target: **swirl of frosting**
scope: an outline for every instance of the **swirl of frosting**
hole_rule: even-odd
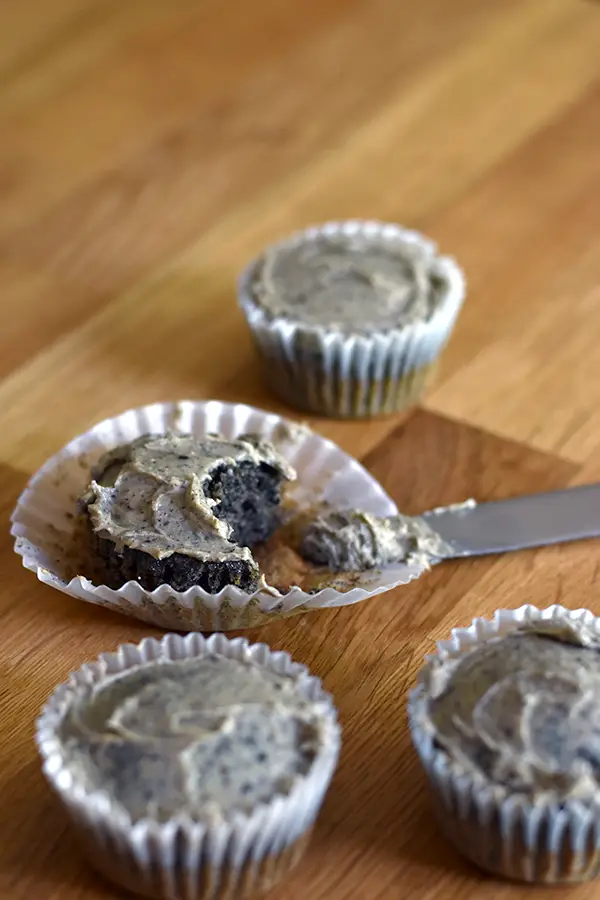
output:
[[[443,661],[434,668],[429,684],[428,725],[438,744],[464,769],[477,773],[488,781],[530,794],[554,793],[566,797],[590,798],[600,792],[600,651],[597,646],[573,641],[573,634],[536,633],[530,629],[490,641],[457,659]]]
[[[183,812],[199,820],[223,818],[236,811],[247,811],[279,794],[286,794],[309,770],[322,741],[322,710],[318,703],[310,702],[300,693],[293,678],[278,675],[250,663],[209,655],[198,659],[145,665],[100,684],[70,710],[62,726],[61,741],[73,776],[89,790],[100,790],[128,811],[134,820],[147,815],[163,821]]]
[[[237,544],[232,537],[232,527],[219,516],[219,499],[212,497],[209,491],[211,480],[219,468],[249,462],[257,466],[266,465],[278,471],[284,479],[294,480],[295,472],[282,455],[270,444],[252,435],[245,435],[229,440],[212,434],[202,437],[167,433],[162,435],[144,435],[129,444],[110,451],[100,460],[83,501],[87,508],[94,531],[102,537],[110,539],[118,545],[141,551],[160,559],[179,553],[198,559],[253,559],[250,550]]]
[[[340,235],[319,235],[302,243],[279,246],[269,249],[258,262],[252,287],[254,299],[268,315],[298,320],[309,326],[333,326],[342,331],[360,334],[393,330],[419,319],[428,320],[442,301],[448,288],[447,279],[438,268],[435,246],[428,241],[416,242],[399,235]]]

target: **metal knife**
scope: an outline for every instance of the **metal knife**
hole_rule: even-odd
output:
[[[400,515],[382,519],[355,511],[335,512],[319,517],[308,526],[302,541],[302,553],[311,561],[337,570],[372,567],[400,561],[415,545],[420,546],[433,562],[456,558],[494,554],[596,537],[600,537],[600,483],[551,492],[522,496],[504,500],[480,503],[473,501],[435,509],[414,517]]]
[[[451,547],[450,557],[460,557],[502,553],[517,550],[591,538],[600,537],[600,484],[592,484],[552,492],[521,496],[504,500],[444,507],[424,513],[421,518]]]

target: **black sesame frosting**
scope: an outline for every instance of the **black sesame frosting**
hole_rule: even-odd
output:
[[[401,234],[389,235],[364,233],[348,234],[341,232],[336,234],[320,234],[309,240],[270,247],[256,262],[250,286],[251,296],[268,316],[290,319],[311,327],[333,327],[338,331],[351,334],[385,333],[419,320],[428,321],[444,299],[448,291],[448,278],[438,266],[433,244],[427,241],[409,241]]]
[[[183,814],[196,821],[229,820],[236,812],[249,813],[258,805],[290,792],[299,780],[306,776],[323,744],[323,724],[327,712],[320,702],[307,700],[292,677],[276,674],[254,663],[210,654],[201,658],[144,664],[105,680],[77,696],[64,717],[57,734],[70,775],[88,794],[100,791],[115,805],[125,809],[133,821],[147,817],[161,822]]]
[[[532,796],[553,794],[561,797],[600,801],[600,640],[594,631],[580,622],[554,623],[549,621],[536,623],[484,642],[456,658],[435,658],[424,678],[424,700],[419,713],[419,723],[458,767],[486,782]]]

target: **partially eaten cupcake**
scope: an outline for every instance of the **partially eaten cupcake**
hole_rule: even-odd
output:
[[[144,435],[105,454],[94,469],[81,505],[88,520],[95,550],[104,563],[107,584],[115,589],[132,580],[151,591],[165,583],[180,592],[197,585],[212,594],[231,584],[249,592],[257,589],[261,573],[250,548],[267,540],[279,525],[283,485],[297,477],[294,470],[272,444],[249,434],[230,440],[213,434],[202,437],[170,433]]]
[[[302,542],[308,526],[318,527],[326,513],[346,507],[364,509],[371,515],[387,517],[396,512],[393,502],[369,473],[329,441],[312,431],[258,409],[212,400],[153,404],[130,410],[98,424],[69,442],[32,477],[11,516],[11,533],[24,564],[42,582],[73,597],[171,631],[221,632],[249,628],[306,611],[361,601],[420,576],[427,567],[417,558],[383,566],[380,556],[373,560],[377,565],[367,571],[345,570],[345,559],[333,566],[325,563]]]

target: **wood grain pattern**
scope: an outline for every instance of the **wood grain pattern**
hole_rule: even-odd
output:
[[[506,0],[502,3],[439,0],[253,0],[143,0],[22,0],[0,5],[0,383],[0,532],[2,648],[0,652],[0,896],[9,900],[95,900],[121,895],[90,872],[42,779],[32,740],[33,720],[52,686],[96,653],[149,633],[149,627],[58,595],[21,568],[8,535],[8,517],[29,475],[66,440],[106,416],[140,403],[188,397],[239,400],[294,415],[266,393],[233,290],[240,267],[267,241],[311,222],[349,216],[389,218],[426,231],[461,262],[469,279],[469,298],[423,410],[369,424],[311,420],[312,425],[365,462],[407,513],[470,496],[487,499],[600,479],[600,51],[600,6],[583,0]],[[412,585],[359,606],[315,614],[252,631],[250,637],[287,649],[321,675],[338,700],[345,731],[343,758],[307,858],[298,875],[272,896],[294,900],[366,900],[554,897],[555,891],[528,890],[487,879],[457,858],[437,833],[406,731],[404,703],[423,654],[453,626],[506,605],[562,603],[599,610],[600,556],[594,543],[441,565]],[[594,897],[600,888],[591,886],[560,891],[570,900]]]

